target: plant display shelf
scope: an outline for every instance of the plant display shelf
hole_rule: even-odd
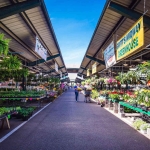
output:
[[[17,112],[16,111],[12,111],[14,112],[11,112],[1,116],[0,117],[1,124],[0,129],[3,129],[5,121],[6,121],[7,126],[10,130],[10,124],[8,118],[10,117],[7,117],[13,114]]]
[[[42,96],[33,96],[27,97],[29,96],[25,97],[0,97],[0,100],[10,99],[15,100],[19,100],[20,98],[20,100],[23,99],[29,98],[36,99],[38,98],[41,99],[46,97],[46,95]]]
[[[115,103],[118,103],[122,100],[108,98],[108,100]]]
[[[144,111],[144,110],[137,107],[133,106],[126,102],[119,102],[119,104],[123,106],[131,109],[146,115],[150,116],[150,111]]]

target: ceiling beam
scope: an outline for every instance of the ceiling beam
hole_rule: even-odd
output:
[[[105,65],[105,62],[101,60],[94,57],[92,57],[88,55],[85,56],[90,59],[99,63],[100,64]]]
[[[135,21],[137,21],[143,14],[131,9],[121,5],[114,2],[110,2],[109,8],[114,11],[122,15]],[[145,15],[143,17],[144,22],[144,26],[148,27],[149,29],[150,27],[150,17]]]
[[[79,67],[82,68],[80,69],[87,70],[87,69],[83,67]]]
[[[57,70],[53,69],[47,72],[41,72],[44,73],[51,73],[56,71]],[[65,68],[65,66],[61,66],[63,67],[59,67],[58,70],[63,69],[61,68]]]
[[[41,5],[41,0],[30,0],[28,1],[20,2],[15,4],[3,7],[0,8],[0,19],[4,19],[5,18],[19,13],[25,11],[29,9],[32,9],[33,8]]]
[[[60,56],[60,54],[58,54],[51,56],[47,57],[47,60],[45,61],[44,59],[40,59],[36,61],[31,62],[27,65],[30,66],[35,66],[39,64],[40,64],[53,59]]]
[[[111,31],[107,37],[104,41],[102,45],[100,46],[96,52],[93,57],[94,57],[98,54],[101,49],[111,38],[120,26],[122,25],[126,18],[123,16],[122,16],[114,27]],[[108,8],[108,6],[107,6],[109,1],[107,1],[106,4],[106,8],[104,8],[105,11],[103,11],[103,13],[99,20],[99,21],[93,35],[90,43],[88,47],[89,50],[89,46],[91,45],[92,40],[93,40],[95,35],[97,31],[101,21],[102,21],[102,18],[105,12],[107,7]],[[133,1],[132,1],[129,7],[130,9],[134,9],[141,1],[142,0],[135,0]],[[91,59],[87,65],[86,64],[86,69],[88,66],[91,62]]]

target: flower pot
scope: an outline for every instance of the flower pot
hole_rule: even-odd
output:
[[[22,115],[18,114],[16,116],[17,119],[21,119],[22,117]]]
[[[150,128],[147,128],[147,133],[150,137]]]
[[[144,134],[147,134],[147,130],[140,129],[140,132]]]
[[[27,121],[30,117],[31,116],[22,116],[22,121]]]

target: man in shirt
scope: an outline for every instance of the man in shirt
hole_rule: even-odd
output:
[[[76,102],[78,99],[78,94],[79,94],[78,90],[78,86],[76,84],[74,87],[75,92],[75,96]]]

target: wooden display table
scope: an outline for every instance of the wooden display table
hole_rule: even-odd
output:
[[[6,124],[9,130],[10,128],[10,124],[8,119],[7,116],[3,116],[5,117],[0,118],[1,124],[0,129],[4,129],[3,128],[6,121]]]

